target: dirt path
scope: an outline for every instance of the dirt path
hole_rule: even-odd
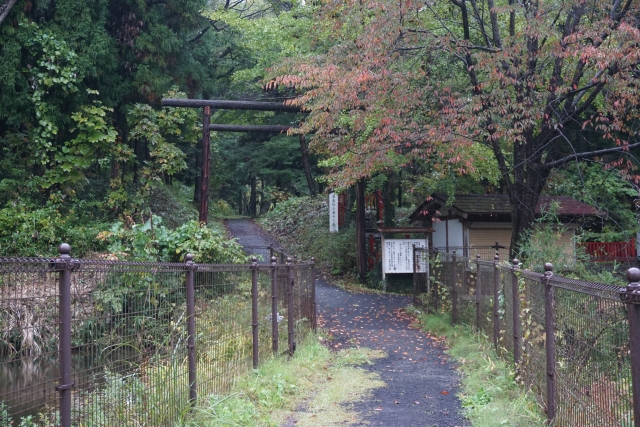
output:
[[[384,350],[388,354],[386,358],[376,360],[374,364],[365,368],[378,373],[387,386],[374,391],[373,398],[356,404],[355,409],[361,415],[362,425],[393,427],[460,427],[469,425],[460,414],[460,402],[457,397],[459,377],[444,351],[442,343],[411,326],[409,317],[403,315],[402,309],[411,303],[408,297],[347,292],[318,279],[316,291],[319,317],[324,323],[324,328],[332,334],[331,347],[339,348],[355,345]],[[242,245],[267,245],[275,242],[249,220],[228,220],[227,225],[230,232]],[[294,419],[288,425],[295,425]]]

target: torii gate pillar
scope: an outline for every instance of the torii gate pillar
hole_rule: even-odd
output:
[[[200,197],[199,220],[200,223],[208,223],[208,211],[209,189],[210,156],[210,131],[209,126],[210,124],[211,110],[210,106],[203,106],[203,130],[201,154],[202,161],[200,185]]]

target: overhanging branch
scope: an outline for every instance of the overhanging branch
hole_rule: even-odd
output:
[[[633,148],[640,147],[640,142],[638,142],[633,144],[594,151],[581,153],[576,153],[549,163],[545,163],[544,166],[548,168],[556,168],[565,164],[571,161],[594,157],[602,155],[616,152],[625,151]]]
[[[8,15],[9,12],[16,2],[18,0],[7,0],[0,4],[0,25]]]

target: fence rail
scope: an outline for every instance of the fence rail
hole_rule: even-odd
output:
[[[264,245],[262,246],[256,245],[252,246],[243,246],[244,251],[250,256],[256,256],[258,264],[267,264],[272,262],[272,258],[276,256],[276,261],[284,265],[288,257],[291,257],[294,263],[297,263],[297,256],[288,253],[282,249],[278,248],[273,245]]]
[[[314,262],[293,263],[291,258],[262,264],[226,265],[195,264],[189,254],[185,263],[151,263],[72,259],[68,245],[62,244],[59,258],[43,259],[0,258],[0,427],[26,425],[62,426],[171,425],[182,422],[201,396],[226,394],[235,381],[268,354],[295,351],[296,339],[316,325]]]
[[[450,313],[452,321],[471,325],[491,338],[498,354],[514,362],[517,379],[534,393],[541,407],[554,426],[640,426],[640,274],[640,270],[633,268],[626,273],[630,283],[627,288],[553,276],[552,264],[545,265],[545,274],[519,270],[517,259],[512,263],[501,262],[496,254],[493,261],[460,257],[454,253],[436,253],[415,247],[414,260],[429,259],[428,271],[414,273],[414,301],[432,312]]]

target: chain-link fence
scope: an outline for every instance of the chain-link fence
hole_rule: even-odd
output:
[[[496,255],[493,262],[456,256],[455,253],[430,252],[416,247],[413,259],[429,259],[429,267],[414,273],[414,300],[431,312],[450,313],[452,321],[470,325],[491,338],[499,355],[515,362],[516,379],[534,393],[542,409],[555,426],[640,426],[640,398],[634,397],[636,403],[632,404],[632,379],[640,389],[640,285],[631,282],[628,288],[569,279],[555,276],[549,263],[544,274],[519,270],[517,265],[499,261]],[[627,275],[631,280],[640,281],[640,270],[632,269]],[[636,319],[639,334],[631,334],[632,319]]]
[[[283,263],[232,265],[194,264],[188,255],[186,263],[146,263],[72,259],[63,244],[60,259],[0,259],[0,426],[101,426],[174,425],[184,421],[201,396],[228,394],[234,382],[264,358],[274,353],[294,352],[296,339],[316,325],[314,263]]]

